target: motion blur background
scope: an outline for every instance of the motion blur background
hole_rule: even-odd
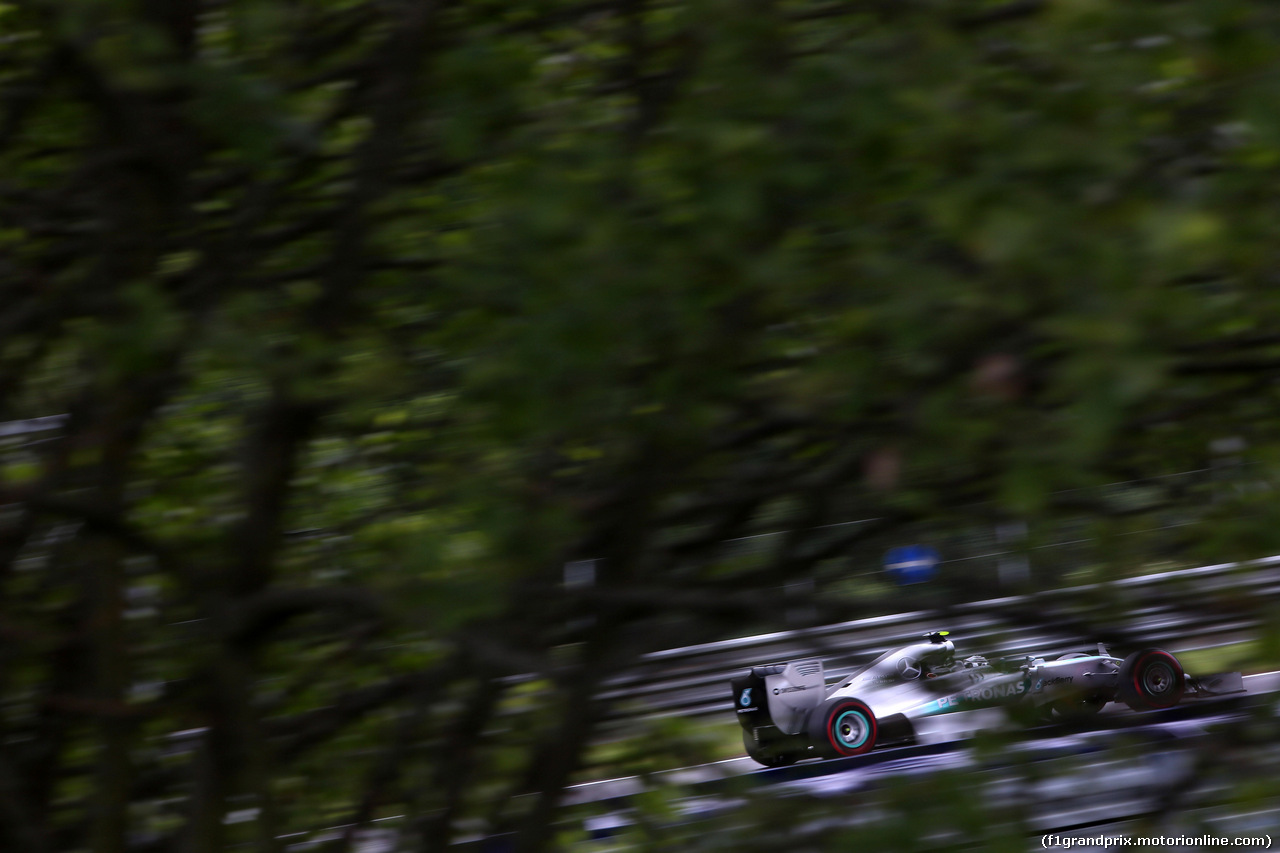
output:
[[[1105,639],[1131,648],[1162,630],[1199,669],[1280,669],[1280,609],[1270,565],[1177,576],[1156,588],[1116,580],[1280,553],[1280,109],[1280,7],[1241,0],[1108,3],[1079,0],[6,0],[0,21],[0,849],[24,852],[441,850],[486,837],[518,850],[1026,849],[1037,844],[1044,777],[1075,778],[1083,791],[1154,755],[1179,766],[1129,826],[1148,833],[1234,828],[1277,804],[1276,731],[1266,702],[1175,744],[1123,740],[1064,767],[1010,758],[1000,781],[1026,797],[995,796],[974,767],[929,769],[834,797],[799,796],[757,785],[722,788],[699,820],[690,783],[658,772],[741,755],[726,682],[748,661],[726,660],[705,679],[723,693],[718,715],[645,709],[645,653],[921,609],[987,626],[981,652],[1042,632],[1066,652]],[[881,568],[887,548],[923,543],[943,558],[932,581],[900,587]],[[627,776],[648,781],[622,804],[574,806],[569,785]],[[581,810],[627,811],[609,838],[593,840]],[[1020,736],[998,729],[974,748],[998,763]]]

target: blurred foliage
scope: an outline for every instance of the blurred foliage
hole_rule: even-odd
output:
[[[1016,851],[1039,847],[1046,831],[1072,838],[1208,836],[1229,838],[1260,833],[1280,800],[1280,786],[1267,768],[1274,757],[1276,722],[1262,707],[1257,712],[1246,726],[1215,726],[1170,744],[1165,733],[1151,731],[1113,732],[1086,752],[1041,747],[1009,732],[989,733],[948,769],[924,773],[878,773],[874,767],[806,783],[794,778],[783,784],[750,784],[747,776],[724,783],[680,787],[669,784],[659,792],[684,807],[679,816],[651,807],[656,796],[610,813],[616,825],[609,837],[590,841],[567,834],[565,840],[591,853],[623,849],[838,851],[866,847],[881,850],[925,851],[986,849]],[[1131,820],[1117,823],[1089,820],[1116,807],[1146,810]],[[1232,826],[1232,808],[1263,818],[1249,833]]]
[[[1078,1],[846,3],[841,0],[434,0],[13,0],[0,13],[0,420],[64,416],[57,430],[0,436],[0,847],[24,851],[281,849],[283,836],[347,826],[330,846],[349,849],[374,817],[405,814],[405,847],[441,851],[459,832],[512,832],[526,851],[552,845],[560,795],[587,759],[606,708],[599,682],[646,651],[779,626],[787,617],[778,590],[803,579],[814,620],[884,612],[907,604],[868,573],[887,545],[1026,522],[1034,537],[1083,530],[1098,549],[1029,578],[1031,585],[1280,551],[1272,489],[1280,459],[1275,400],[1280,350],[1274,191],[1280,186],[1280,10],[1239,0],[1113,5]],[[990,593],[990,574],[957,562],[943,571],[939,603]],[[594,583],[565,583],[566,562],[595,560]],[[657,731],[654,762],[684,734]]]

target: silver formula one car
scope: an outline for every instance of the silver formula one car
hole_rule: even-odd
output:
[[[748,675],[732,680],[735,707],[748,754],[766,767],[785,766],[803,758],[855,756],[880,746],[913,741],[914,723],[924,717],[993,706],[1006,706],[1015,718],[1031,721],[1083,717],[1097,712],[1108,702],[1119,701],[1138,711],[1171,707],[1184,698],[1245,692],[1240,672],[1197,678],[1187,677],[1174,655],[1158,649],[1141,650],[1122,659],[1110,655],[1100,643],[1096,652],[1074,652],[1049,659],[1029,655],[991,659],[975,655],[958,661],[948,632],[935,632],[912,644],[887,653],[833,685],[826,685],[822,661],[810,660],[753,667]]]

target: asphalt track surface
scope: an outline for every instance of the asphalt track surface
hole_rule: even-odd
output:
[[[972,735],[1005,723],[999,708],[942,715],[917,732],[916,745],[884,749],[852,758],[803,762],[787,768],[764,769],[747,757],[661,773],[655,785],[682,785],[688,793],[679,806],[689,822],[746,807],[742,788],[767,789],[771,796],[831,799],[836,802],[856,802],[894,778],[950,770],[964,772],[971,784],[982,788],[985,803],[999,805],[1030,802],[1034,807],[1033,829],[1038,833],[1076,840],[1138,833],[1140,819],[1153,813],[1173,786],[1197,786],[1192,748],[1213,726],[1242,718],[1259,705],[1276,705],[1280,692],[1280,672],[1246,675],[1244,695],[1185,701],[1173,709],[1139,714],[1113,704],[1085,725],[1047,725],[1030,729],[997,762],[978,756],[972,746]],[[631,822],[628,802],[647,787],[638,779],[622,778],[579,785],[569,791],[565,802],[595,813],[584,820],[584,828],[608,849],[608,838]],[[1224,837],[1264,833],[1280,843],[1280,802],[1259,807],[1203,807],[1186,826],[1207,827]],[[860,807],[848,810],[839,825],[848,829],[884,816]],[[1040,781],[1029,787],[1011,769],[1031,761],[1041,765]],[[1280,743],[1264,748],[1273,754],[1258,756],[1280,769]],[[1138,756],[1114,748],[1121,743],[1147,745]],[[1028,838],[1028,849],[1044,849],[1040,836]],[[937,838],[939,848],[963,839]],[[1081,844],[1076,850],[1103,850],[1104,846]],[[1200,799],[1213,800],[1214,790],[1204,790]],[[1173,850],[1201,848],[1172,845]]]
[[[1144,832],[1140,819],[1154,811],[1162,794],[1194,777],[1193,748],[1214,725],[1240,719],[1261,705],[1280,706],[1280,672],[1245,675],[1245,695],[1186,701],[1165,711],[1138,713],[1111,704],[1085,725],[1047,725],[1030,729],[996,761],[978,755],[971,740],[976,733],[1006,723],[999,708],[943,715],[917,733],[916,745],[889,748],[850,758],[804,761],[787,768],[765,769],[745,757],[659,773],[647,783],[631,776],[576,785],[566,792],[567,817],[597,840],[582,847],[583,853],[626,849],[612,842],[617,833],[632,822],[631,800],[651,787],[681,786],[680,819],[690,824],[747,807],[743,789],[771,795],[856,803],[896,778],[950,771],[962,771],[968,784],[981,787],[988,804],[1033,803],[1035,816],[1027,850],[1044,850],[1043,837],[1051,834],[1078,841],[1099,836],[1121,836]],[[1187,834],[1206,826],[1221,837],[1267,834],[1280,845],[1280,801],[1251,808],[1210,806],[1199,811]],[[400,849],[399,818],[386,818],[358,834],[356,853],[390,853]],[[340,827],[304,840],[281,839],[289,853],[313,851],[342,833]],[[488,853],[507,849],[502,839],[474,838],[456,845],[456,850]],[[883,816],[864,808],[849,808],[840,828],[852,828]],[[1031,761],[1041,766],[1040,781],[1029,787],[1011,769]],[[1258,757],[1280,770],[1279,742]],[[1138,757],[1115,747],[1120,743],[1148,745]],[[1117,847],[1081,844],[1070,849],[1089,853]],[[937,838],[940,849],[965,839]],[[1190,851],[1201,847],[1172,845],[1158,849]],[[808,829],[818,835],[834,827],[816,824]],[[1267,849],[1263,847],[1233,846],[1233,850]],[[1219,791],[1197,792],[1209,800]]]

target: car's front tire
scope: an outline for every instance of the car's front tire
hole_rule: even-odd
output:
[[[1185,690],[1186,678],[1181,665],[1173,655],[1160,649],[1147,649],[1134,653],[1125,659],[1119,670],[1117,696],[1135,711],[1153,710],[1171,707],[1179,702]]]
[[[811,712],[808,724],[808,733],[813,743],[824,757],[841,757],[865,754],[874,748],[878,733],[878,725],[875,715],[865,703],[858,699],[838,697],[828,700]]]

